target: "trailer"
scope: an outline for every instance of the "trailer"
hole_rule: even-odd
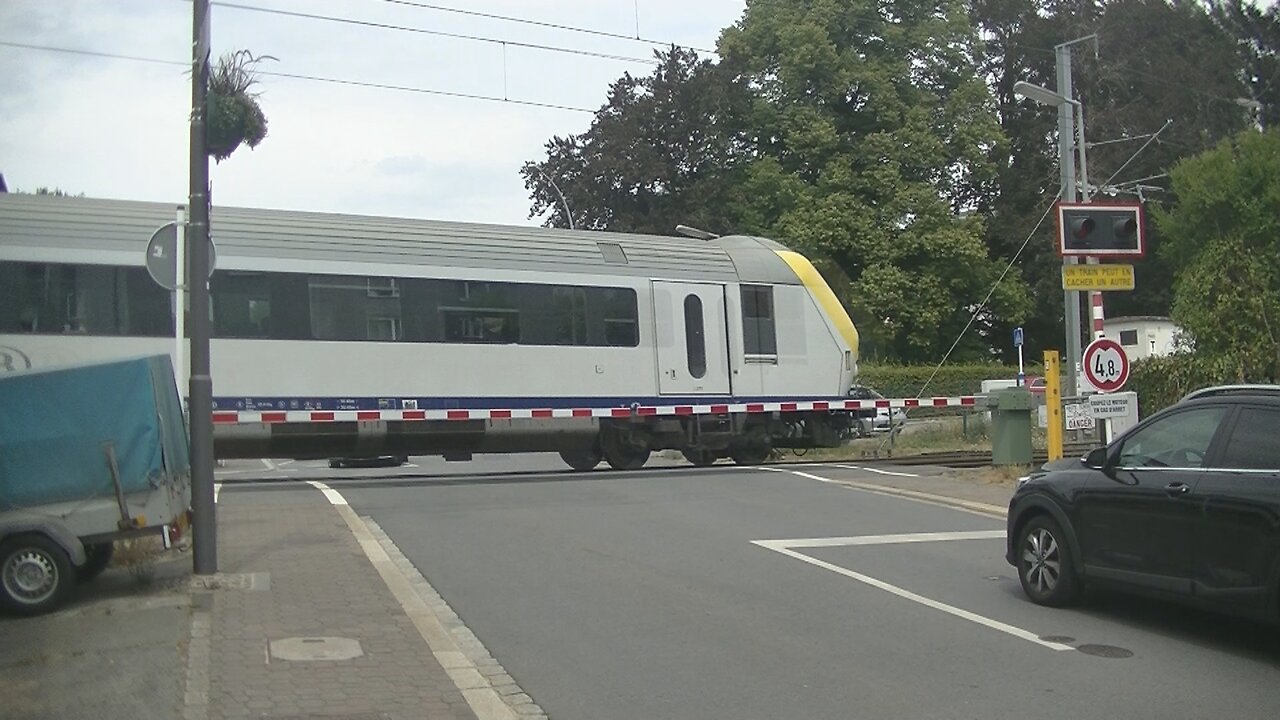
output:
[[[116,540],[160,533],[166,549],[179,539],[189,522],[191,477],[186,425],[168,354],[107,362],[0,374],[0,607],[17,614],[36,614],[57,607],[78,583],[92,579],[107,567]]]

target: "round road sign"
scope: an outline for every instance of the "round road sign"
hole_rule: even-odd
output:
[[[1084,374],[1087,382],[1100,392],[1113,392],[1120,389],[1128,379],[1130,368],[1128,357],[1119,343],[1106,338],[1099,338],[1090,343],[1085,350],[1083,357]]]
[[[145,262],[147,270],[156,283],[169,290],[175,290],[178,283],[178,274],[176,266],[176,245],[177,235],[175,222],[169,222],[156,230],[148,243]],[[211,278],[216,262],[216,249],[210,237],[208,245],[208,270]]]

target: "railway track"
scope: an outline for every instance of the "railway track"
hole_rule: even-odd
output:
[[[857,462],[879,463],[916,466],[929,465],[957,468],[974,468],[992,465],[992,453],[988,451],[948,451],[927,453],[862,458]],[[1064,448],[1064,457],[1079,457],[1095,446],[1082,444],[1083,445],[1069,445]],[[1032,465],[1038,465],[1047,461],[1047,451],[1039,449],[1035,449],[1032,456]]]

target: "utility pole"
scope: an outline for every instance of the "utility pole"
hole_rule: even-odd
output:
[[[1077,394],[1077,367],[1081,357],[1080,300],[1078,291],[1064,290],[1064,296],[1066,348],[1065,353],[1066,376],[1065,395],[1074,398]],[[1077,201],[1075,181],[1075,159],[1072,150],[1075,139],[1074,126],[1074,108],[1068,103],[1058,105],[1059,125],[1058,136],[1059,146],[1061,200],[1065,202]],[[1057,92],[1065,98],[1072,99],[1071,42],[1055,46],[1057,81]],[[1064,258],[1065,264],[1072,265],[1076,263],[1076,257]]]
[[[1074,113],[1078,105],[1069,102],[1058,105],[1059,123],[1059,147],[1061,198],[1065,203],[1077,201],[1076,178],[1076,165],[1073,150],[1078,148],[1081,158],[1081,168],[1084,170],[1083,111],[1080,118],[1081,126],[1077,137]],[[1079,291],[1064,290],[1064,320],[1066,339],[1065,362],[1067,373],[1065,395],[1069,397],[1079,396],[1077,384],[1082,352],[1081,300]],[[1096,35],[1088,35],[1055,46],[1057,85],[1057,93],[1069,101],[1074,101],[1072,82],[1071,47],[1076,44],[1096,39]],[[1088,178],[1084,177],[1081,184],[1086,201],[1088,197]],[[1075,257],[1064,258],[1064,263],[1070,265],[1078,264]]]
[[[216,510],[213,484],[212,387],[209,346],[210,327],[209,316],[209,175],[206,130],[206,119],[210,45],[210,16],[208,0],[193,0],[192,109],[190,119],[190,173],[189,194],[190,223],[187,233],[188,282],[190,286],[191,338],[189,391],[193,526],[193,571],[198,575],[217,574],[217,555]]]

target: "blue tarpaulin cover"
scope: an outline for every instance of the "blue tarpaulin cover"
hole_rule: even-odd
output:
[[[186,430],[169,356],[159,355],[146,358],[0,374],[0,511],[115,494],[104,445],[112,445],[125,493],[141,492],[158,485],[170,476],[190,473]]]

